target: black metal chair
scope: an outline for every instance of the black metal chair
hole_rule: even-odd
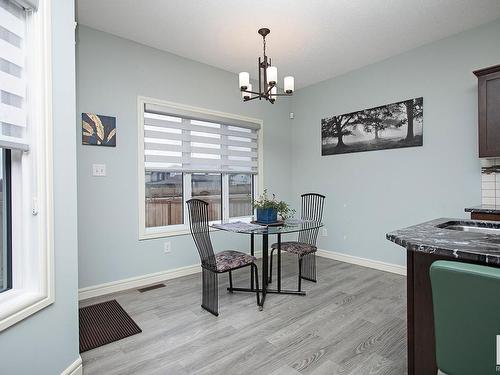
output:
[[[229,292],[233,293],[232,271],[244,267],[251,266],[255,273],[257,304],[260,306],[260,301],[258,279],[258,271],[255,257],[245,253],[231,250],[214,253],[209,232],[208,207],[208,203],[199,199],[191,199],[186,202],[188,206],[191,233],[200,256],[202,271],[202,307],[216,316],[218,316],[218,274],[228,272],[229,274]]]
[[[309,281],[316,282],[316,254],[317,249],[316,244],[319,228],[299,232],[297,241],[281,242],[281,250],[298,255],[299,274],[298,279],[298,291],[301,291],[301,280],[304,279]],[[307,193],[301,195],[302,200],[301,209],[301,220],[307,220],[321,222],[322,218],[325,196],[315,193]],[[269,283],[272,283],[272,261],[274,251],[278,249],[278,243],[274,243],[272,246],[270,261],[270,268]]]

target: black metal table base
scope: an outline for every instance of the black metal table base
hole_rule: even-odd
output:
[[[267,289],[266,293],[277,294],[284,294],[297,295],[306,296],[306,291],[288,290]],[[251,292],[255,293],[257,291],[256,289],[248,288],[239,288],[235,287],[231,288],[228,287],[227,290],[231,292]],[[264,291],[261,289],[259,289],[259,293],[260,292]]]
[[[259,307],[262,311],[267,293],[274,294],[281,294],[305,296],[306,292],[302,291],[281,289],[281,234],[278,234],[277,263],[278,269],[277,276],[277,289],[268,289],[269,282],[268,277],[268,234],[263,234],[262,253],[262,289],[258,289],[261,294],[261,302]],[[254,277],[252,271],[250,282],[250,288],[241,288],[235,287],[231,288],[229,287],[226,289],[230,292],[251,292],[255,293],[256,291],[254,283]],[[254,255],[254,235],[251,233],[251,255]]]

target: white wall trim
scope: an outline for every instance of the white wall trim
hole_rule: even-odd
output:
[[[194,265],[186,266],[164,271],[144,275],[115,281],[79,289],[79,300],[83,300],[108,294],[115,293],[131,289],[135,289],[168,280],[198,273],[201,271],[199,263]],[[341,253],[318,249],[317,256],[366,267],[392,273],[406,276],[406,266],[398,265],[354,256]],[[262,251],[257,251],[254,255],[258,258],[262,257]]]
[[[81,300],[118,292],[130,289],[138,288],[172,279],[197,273],[201,271],[200,264],[192,265],[144,275],[120,280],[83,288],[79,289],[79,300]]]
[[[82,375],[83,373],[83,369],[82,360],[81,356],[77,356],[79,357],[69,366],[60,374],[63,375]]]
[[[399,265],[360,257],[353,256],[347,254],[318,249],[317,256],[357,265],[370,268],[393,273],[406,276],[407,272],[406,266]]]
[[[200,264],[196,264],[194,265],[186,266],[173,269],[120,280],[115,281],[82,288],[79,289],[79,300],[83,300],[108,294],[115,293],[130,289],[134,289],[144,287],[153,284],[168,280],[201,272]],[[259,259],[262,255],[262,251],[256,251],[255,256]]]

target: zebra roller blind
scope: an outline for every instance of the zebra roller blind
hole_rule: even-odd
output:
[[[146,104],[144,115],[144,161],[146,170],[159,170],[189,172],[212,172],[251,173],[256,174],[258,170],[258,133],[260,125],[255,123],[238,120],[230,120],[212,115],[201,115],[195,112],[154,105]]]
[[[0,148],[15,149],[26,151],[30,148],[26,137],[27,116],[26,101],[26,57],[25,49],[26,39],[26,6],[10,0],[0,0],[0,92],[1,96],[0,107]]]

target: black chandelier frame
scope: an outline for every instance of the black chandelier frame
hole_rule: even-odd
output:
[[[259,91],[250,91],[246,85],[239,88],[243,92],[255,95],[256,96],[252,96],[244,97],[243,101],[245,102],[257,99],[261,100],[264,99],[274,104],[277,96],[292,96],[294,91],[290,90],[280,93],[276,92],[276,93],[271,94],[271,91],[275,86],[278,91],[277,82],[267,82],[267,68],[273,65],[271,63],[271,58],[266,55],[266,36],[270,33],[270,29],[266,28],[262,28],[257,31],[263,38],[263,58],[259,57],[258,61],[259,81]]]

